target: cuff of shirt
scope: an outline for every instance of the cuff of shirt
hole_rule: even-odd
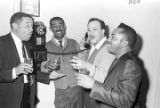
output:
[[[12,71],[12,79],[15,79],[19,76],[16,75],[15,68],[13,68]]]

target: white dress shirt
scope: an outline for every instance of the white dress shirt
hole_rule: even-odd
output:
[[[22,64],[24,61],[24,59],[22,51],[22,40],[18,38],[15,34],[11,32],[11,35],[13,39],[17,50],[19,55],[20,61]],[[14,67],[12,72],[13,72],[12,76],[14,80],[16,77],[17,77],[15,72],[15,68]],[[24,83],[27,83],[29,81],[27,79],[27,75],[24,75]]]
[[[65,36],[62,40],[62,45],[64,48],[64,44],[66,39]],[[59,40],[58,40],[55,38],[53,38],[56,43],[60,46]]]

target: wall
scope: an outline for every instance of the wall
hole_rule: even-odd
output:
[[[0,3],[0,15],[1,13],[0,22],[0,36],[5,34],[9,32],[10,31],[10,27],[9,23],[10,17],[13,13],[13,8],[14,0],[2,0],[4,1],[1,0]]]
[[[105,21],[109,25],[111,32],[121,21],[135,28],[142,40],[142,45],[141,50],[139,54],[140,58],[144,61],[144,65],[146,69],[147,73],[149,77],[149,89],[147,97],[147,108],[158,108],[160,105],[160,76],[159,72],[160,68],[160,52],[159,48],[160,36],[159,27],[160,29],[160,2],[157,0],[140,0],[140,3],[138,4],[129,3],[130,0],[40,0],[41,4],[40,5],[40,17],[35,17],[36,21],[37,20],[43,21],[48,28],[49,26],[49,21],[51,17],[58,16],[62,17],[65,21],[67,26],[67,36],[75,39],[78,41],[83,37],[86,31],[86,26],[89,18],[93,17],[97,17]],[[19,0],[4,0],[0,2],[0,15],[1,13],[0,22],[0,35],[9,32],[9,19],[12,13],[19,10],[19,5],[17,4]],[[47,36],[47,42],[51,38],[52,34],[48,29]]]

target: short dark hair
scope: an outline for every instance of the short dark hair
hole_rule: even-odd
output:
[[[51,22],[57,20],[61,20],[64,26],[65,24],[64,20],[60,17],[54,17],[50,19],[50,25],[51,27]]]
[[[20,12],[15,12],[17,13],[13,14],[10,20],[10,25],[12,29],[12,24],[15,23],[19,23],[19,21],[21,21],[23,17],[28,17],[32,19],[34,21],[33,17],[30,15],[26,13]]]
[[[107,32],[109,31],[106,30],[106,26],[104,21],[100,19],[96,18],[90,18],[88,22],[89,25],[90,22],[97,21],[100,23],[101,27],[101,29],[104,29],[105,31],[105,33],[104,33],[107,37],[108,39],[108,33]]]
[[[117,27],[123,29],[120,33],[125,34],[125,37],[129,43],[129,46],[132,48],[134,48],[135,45],[137,40],[137,34],[135,30],[131,27],[123,23],[119,23],[121,24]]]

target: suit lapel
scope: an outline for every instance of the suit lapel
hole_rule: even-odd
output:
[[[120,61],[120,59],[116,60],[118,59],[114,59],[109,69],[108,74],[113,70]]]
[[[91,55],[88,60],[88,62],[93,64],[94,61],[97,54],[99,50],[95,49]]]
[[[20,63],[20,60],[18,52],[16,46],[12,37],[11,38],[11,34],[10,33],[8,40],[9,38],[9,44],[8,42],[9,46],[8,48],[10,48],[10,50],[11,54],[15,57],[13,57],[14,61],[18,61],[16,62]]]
[[[128,56],[130,53],[130,52],[123,55],[118,59],[116,60],[117,59],[113,60],[113,61],[109,69],[108,74],[111,73],[116,66],[123,61],[125,61],[125,60]]]
[[[66,49],[66,48],[68,44],[69,39],[68,41],[67,37],[64,42],[63,50]]]
[[[99,51],[100,50],[107,44],[107,41],[105,41],[101,46],[99,49],[95,49],[88,59],[88,62],[93,63],[95,59],[97,54]],[[90,52],[89,50],[88,57]],[[106,48],[106,50],[107,50],[107,49]]]

